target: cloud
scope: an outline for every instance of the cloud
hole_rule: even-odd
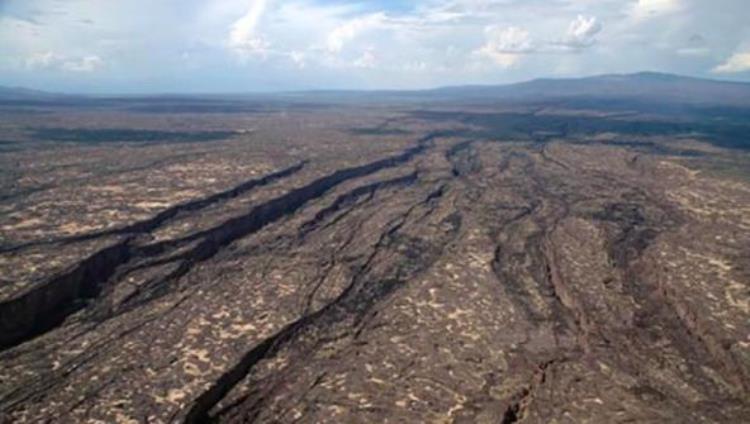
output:
[[[486,41],[484,45],[475,52],[479,55],[491,59],[494,63],[504,68],[508,68],[517,64],[523,54],[531,53],[535,51],[534,43],[528,31],[518,27],[513,26],[505,28],[501,28],[496,26],[490,26],[485,28],[485,35]]]
[[[259,22],[267,7],[268,0],[252,0],[249,8],[244,15],[231,25],[228,42],[229,48],[239,55],[243,57],[256,54],[264,55],[270,47],[270,43],[261,35],[257,35],[257,29]]]
[[[591,46],[596,43],[596,35],[601,32],[602,26],[596,17],[588,17],[580,15],[570,23],[564,36],[559,41],[538,41],[534,39],[528,30],[514,26],[507,27],[489,26],[485,28],[485,43],[479,49],[475,50],[474,54],[488,59],[503,68],[510,68],[519,64],[521,59],[524,55],[539,53],[548,53],[557,54],[574,52]]]
[[[672,13],[681,10],[683,6],[682,0],[638,0],[633,6],[630,12],[630,16],[636,21],[640,21]]]
[[[371,50],[366,50],[361,56],[356,59],[353,63],[354,66],[360,68],[373,68],[376,64],[376,58],[374,52]]]
[[[596,17],[586,17],[582,15],[578,15],[576,19],[570,23],[566,34],[560,44],[566,47],[574,49],[579,49],[591,46],[596,42],[596,35],[602,30],[602,26]]]
[[[72,72],[93,72],[104,67],[105,63],[98,55],[88,55],[80,57],[68,57],[64,55],[57,54],[51,51],[35,53],[26,58],[24,65],[29,70],[60,70]]]
[[[332,87],[408,88],[455,84],[496,83],[548,76],[559,70],[567,76],[655,69],[705,77],[742,68],[742,57],[730,58],[733,52],[745,52],[749,25],[743,14],[748,0],[476,0],[353,1],[335,0],[216,0],[209,2],[186,0],[103,2],[87,0],[0,0],[0,78],[8,84],[45,85],[66,90],[93,87],[93,79],[70,76],[75,72],[101,72],[102,85],[120,91],[143,90],[147,80],[153,90],[231,90],[245,83],[249,88]]]
[[[725,62],[713,68],[712,72],[717,73],[737,73],[746,72],[750,71],[750,52],[739,52],[734,54]]]
[[[341,51],[346,43],[352,40],[360,34],[370,29],[376,28],[384,25],[386,18],[384,13],[381,12],[352,19],[338,26],[328,34],[326,45],[329,52],[333,53],[337,53]]]
[[[73,72],[93,72],[100,69],[104,67],[105,63],[99,56],[95,55],[89,55],[84,57],[76,59],[65,61],[62,65],[62,69]]]
[[[512,26],[504,29],[496,27],[488,27],[485,31],[488,38],[488,44],[493,50],[505,53],[529,53],[534,51],[534,43],[528,31],[518,27]]]
[[[302,69],[306,67],[306,60],[305,53],[300,51],[293,51],[289,53],[289,57],[292,62],[300,69]]]
[[[25,59],[25,67],[30,70],[45,69],[49,69],[57,66],[62,62],[62,58],[50,51],[45,52],[34,53]]]

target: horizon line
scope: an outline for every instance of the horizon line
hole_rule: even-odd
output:
[[[4,90],[26,91],[30,94],[85,98],[160,97],[174,96],[179,97],[210,96],[284,95],[299,95],[321,93],[420,93],[457,88],[479,88],[508,87],[542,81],[575,81],[611,77],[631,77],[648,75],[673,77],[703,81],[732,84],[750,85],[750,81],[744,81],[696,76],[666,72],[644,70],[640,71],[621,73],[603,73],[572,77],[540,77],[505,83],[439,85],[427,88],[376,88],[372,89],[364,88],[313,88],[290,90],[276,90],[262,91],[258,90],[236,91],[198,91],[194,92],[184,91],[150,91],[127,93],[113,91],[109,92],[93,92],[89,93],[72,91],[70,92],[40,89],[29,86],[14,86],[0,85],[0,93]]]

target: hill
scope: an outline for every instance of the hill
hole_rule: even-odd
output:
[[[739,106],[750,106],[750,83],[745,83],[695,78],[663,73],[643,72],[634,74],[613,74],[571,79],[538,79],[515,84],[494,86],[468,86],[446,87],[428,91],[429,95],[444,98],[483,100],[522,100],[581,99],[585,98],[598,99],[624,99],[661,102],[678,102],[688,104],[715,104]]]

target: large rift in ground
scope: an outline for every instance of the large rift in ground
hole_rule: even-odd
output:
[[[121,228],[55,241],[61,245],[104,239],[103,247],[70,268],[0,303],[0,420],[27,422],[384,422],[462,421],[467,422],[741,422],[750,416],[750,314],[747,291],[750,232],[747,209],[728,207],[750,197],[748,185],[713,180],[658,156],[614,146],[465,139],[438,132],[425,135],[406,148],[338,169],[308,172],[304,161],[247,181],[227,191],[174,206],[150,219]]]

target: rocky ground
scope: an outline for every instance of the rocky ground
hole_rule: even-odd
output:
[[[432,120],[406,113],[387,117],[332,111],[225,121],[233,135],[226,141],[134,147],[129,145],[66,147],[64,151],[23,150],[4,152],[3,162],[14,165],[3,199],[0,307],[0,420],[17,422],[747,422],[750,411],[750,181],[717,173],[709,165],[735,154],[694,141],[682,143],[706,156],[685,155],[647,143],[624,143],[615,135],[548,135],[526,139],[492,137],[462,121]]]

